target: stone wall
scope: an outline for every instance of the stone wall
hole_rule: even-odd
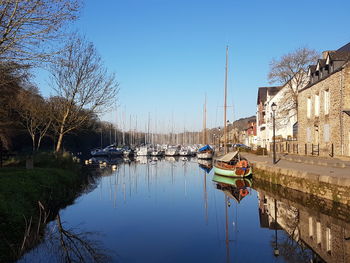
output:
[[[307,146],[308,154],[311,154],[312,145],[319,147],[320,156],[329,156],[332,152],[332,145],[333,143],[334,155],[338,156],[350,155],[350,118],[347,114],[342,112],[343,110],[350,109],[350,64],[348,63],[343,70],[334,73],[325,79],[300,92],[298,99],[298,132],[299,152],[304,152],[305,145]],[[329,96],[330,100],[329,107],[329,114],[325,114],[324,91],[329,90]],[[320,99],[319,116],[315,116],[315,95],[318,94]],[[311,115],[309,119],[307,116],[307,99],[311,97]],[[329,141],[325,141],[325,124],[329,126]],[[309,141],[307,134],[307,129],[311,130],[310,131]]]
[[[252,162],[254,171],[254,178],[260,179],[268,182],[286,187],[323,198],[348,205],[350,205],[350,179],[341,178],[325,175],[320,175],[307,172],[299,172],[294,170],[267,165],[261,162]]]

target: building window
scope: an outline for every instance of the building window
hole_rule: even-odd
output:
[[[311,98],[309,98],[311,97],[307,98],[307,118],[311,118]]]
[[[312,217],[309,217],[309,237],[312,238],[313,238],[314,233],[313,232],[313,222]]]
[[[306,137],[308,143],[312,142],[311,141],[311,130],[309,126],[306,130],[306,135],[307,139]]]
[[[325,65],[324,69],[329,75],[329,65]]]
[[[316,224],[316,238],[317,244],[321,245],[321,224],[322,223],[318,222]]]
[[[319,94],[316,94],[315,97],[315,101],[314,108],[315,106],[314,112],[315,110],[315,116],[318,117],[319,115],[320,102],[319,98]]]
[[[329,113],[329,107],[330,103],[329,96],[329,91],[328,89],[324,91],[324,111],[325,115],[328,115]]]
[[[331,232],[330,228],[327,227],[326,232],[326,249],[329,254],[331,251],[331,241],[332,235],[331,237]]]
[[[330,125],[328,124],[324,124],[323,135],[324,142],[329,142],[330,136]]]

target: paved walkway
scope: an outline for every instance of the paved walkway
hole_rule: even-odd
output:
[[[274,165],[271,157],[258,155],[242,152],[241,154],[247,158],[251,163],[257,162],[266,164],[267,166],[283,168],[298,171],[301,173],[307,172],[311,174],[314,174],[322,176],[324,175],[332,177],[336,177],[338,179],[346,179],[350,180],[350,162],[344,161],[337,159],[332,159],[317,157],[297,155],[293,156],[289,155],[287,160],[287,156],[282,156],[278,163]],[[280,157],[279,155],[276,156]]]

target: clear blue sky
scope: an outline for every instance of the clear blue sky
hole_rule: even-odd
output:
[[[202,129],[202,112],[205,93],[207,94],[207,127],[213,127],[222,124],[223,115],[222,111],[225,64],[225,46],[229,45],[229,62],[228,105],[234,105],[233,112],[231,107],[228,112],[228,120],[255,115],[257,87],[269,85],[267,75],[271,58],[276,58],[301,46],[306,46],[320,51],[336,49],[350,41],[350,1],[315,1],[311,0],[283,1],[257,0],[253,1],[237,0],[107,0],[86,0],[80,19],[74,26],[95,44],[110,71],[116,72],[120,86],[118,119],[122,119],[120,113],[124,112],[129,123],[129,116],[137,117],[138,127],[144,128],[150,112],[152,124],[157,119],[159,130],[169,128],[173,118],[176,129],[182,131],[185,124],[187,130]],[[112,112],[105,115],[103,119],[115,122],[116,114]],[[50,92],[44,89],[44,94]]]

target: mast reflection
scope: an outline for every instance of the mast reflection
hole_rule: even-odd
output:
[[[225,202],[225,235],[226,257],[226,262],[230,262],[230,242],[229,231],[229,218],[228,209],[231,205],[230,199],[234,199],[237,204],[239,204],[243,198],[249,194],[248,188],[251,187],[252,183],[250,179],[246,178],[236,178],[220,176],[215,174],[212,179],[215,184],[217,189],[223,191],[225,195],[224,194]]]

